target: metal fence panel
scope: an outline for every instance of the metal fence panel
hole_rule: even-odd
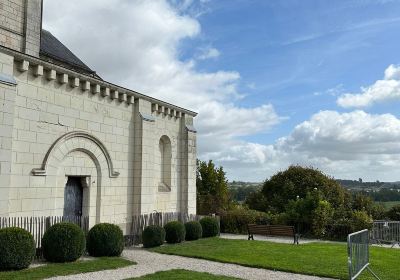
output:
[[[372,229],[370,233],[370,237],[372,241],[378,244],[382,244],[385,243],[390,244],[393,246],[392,247],[397,244],[400,246],[400,221],[375,221],[374,220]]]
[[[369,231],[366,229],[348,235],[347,243],[348,247],[348,259],[349,279],[352,280],[356,279],[363,271],[367,269],[376,279],[379,279],[372,271],[369,267]]]

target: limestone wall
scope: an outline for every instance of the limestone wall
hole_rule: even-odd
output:
[[[9,195],[9,191],[11,176],[12,146],[14,115],[14,107],[16,91],[15,84],[9,82],[12,78],[13,68],[13,57],[0,53],[0,215],[8,215]]]
[[[39,57],[42,11],[42,0],[2,0],[0,3],[0,45],[34,56]]]
[[[13,87],[0,84],[0,101],[13,102],[12,106],[2,107],[0,121],[0,126],[7,126],[9,134],[0,135],[1,153],[0,152],[1,181],[10,183],[0,183],[0,216],[35,216],[62,215],[64,203],[64,188],[68,176],[78,176],[85,178],[83,215],[89,215],[91,223],[108,222],[119,224],[123,227],[130,219],[132,215],[157,211],[188,211],[195,214],[195,133],[188,128],[188,123],[192,123],[194,117],[173,107],[166,107],[155,102],[103,82],[94,80],[61,68],[38,60],[20,60],[20,58],[4,55],[4,68],[10,70],[18,85]],[[169,191],[159,192],[159,141],[162,136],[167,136],[171,141],[171,185]],[[8,100],[2,93],[9,91]],[[10,116],[4,117],[11,110]]]

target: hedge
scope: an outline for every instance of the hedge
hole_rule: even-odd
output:
[[[164,228],[160,226],[154,225],[150,225],[152,226],[148,226],[143,230],[142,237],[143,247],[148,248],[160,246],[164,243],[166,234]]]
[[[42,246],[44,257],[47,260],[53,262],[69,262],[74,261],[81,257],[84,251],[86,242],[84,232],[77,225],[70,223],[59,223],[52,226],[46,231],[42,239]]]
[[[27,231],[21,228],[13,227],[8,228],[0,229],[0,270],[17,270],[27,268],[31,263],[35,254],[36,248],[34,239],[32,235]]]
[[[94,226],[89,232],[87,238],[87,250],[90,255],[95,257],[108,256],[120,256],[124,248],[124,239],[122,230],[116,225],[111,224],[107,223],[102,223]]]

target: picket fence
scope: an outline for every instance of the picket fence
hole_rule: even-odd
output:
[[[150,225],[154,225],[163,226],[167,223],[171,221],[179,221],[183,223],[190,221],[198,221],[202,218],[207,216],[175,212],[155,212],[148,214],[136,215],[132,216],[129,228],[129,234],[125,236],[125,246],[131,246],[136,245],[141,243],[142,239],[142,233],[145,227]],[[218,221],[220,223],[220,216],[214,216]]]
[[[24,229],[31,233],[34,238],[37,250],[37,257],[41,257],[41,244],[42,238],[47,229],[53,225],[62,222],[70,222],[77,225],[87,234],[89,230],[89,217],[85,216],[46,216],[41,217],[0,217],[0,228],[15,227],[23,228]],[[145,227],[151,225],[157,225],[162,226],[171,221],[179,221],[183,223],[190,221],[197,221],[206,216],[174,212],[156,212],[148,214],[136,215],[132,216],[129,222],[127,222],[127,231],[125,237],[125,246],[139,245],[142,240],[142,233]],[[220,217],[216,216],[217,220],[220,221]]]

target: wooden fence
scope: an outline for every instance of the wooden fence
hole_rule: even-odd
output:
[[[24,229],[31,233],[34,238],[36,245],[38,258],[40,253],[41,244],[42,238],[46,230],[53,225],[62,222],[70,222],[76,224],[81,227],[84,232],[87,233],[89,229],[89,217],[73,216],[74,217],[51,216],[49,217],[0,217],[0,228],[15,227],[23,228]]]
[[[128,233],[125,237],[125,245],[128,246],[136,245],[141,243],[142,232],[146,226],[152,225],[156,225],[163,226],[167,223],[171,221],[179,221],[183,223],[190,221],[197,221],[206,216],[174,212],[154,212],[154,213],[138,215],[132,216],[132,220],[131,220]],[[218,216],[216,216],[217,220],[220,221]]]
[[[35,240],[37,251],[37,257],[41,257],[41,244],[42,238],[46,230],[53,225],[62,222],[70,222],[76,224],[81,227],[83,231],[87,234],[89,230],[89,217],[84,217],[78,216],[74,217],[52,216],[47,217],[0,217],[0,228],[13,227],[19,227],[24,229],[31,233]],[[128,224],[127,232],[125,236],[125,245],[130,246],[140,244],[143,230],[147,225],[157,225],[162,226],[171,221],[179,221],[183,223],[190,221],[197,221],[206,216],[174,212],[167,212],[163,213],[159,212],[155,212],[150,214],[134,215]],[[220,217],[216,216],[215,217],[220,223]]]

